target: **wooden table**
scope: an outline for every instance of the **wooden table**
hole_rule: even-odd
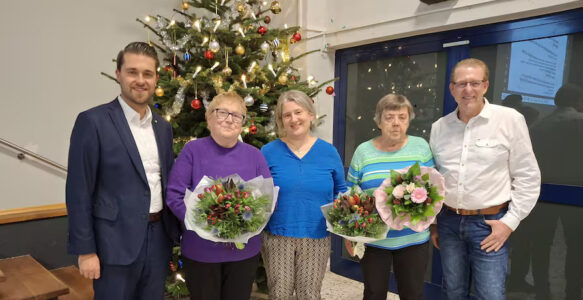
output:
[[[0,270],[0,282],[2,282],[6,280],[6,278],[2,270]]]
[[[24,256],[15,257],[0,260],[0,268],[4,273],[6,280],[0,283],[0,300],[11,299],[36,299],[40,300],[45,299],[52,299],[69,293],[69,288],[28,254]]]

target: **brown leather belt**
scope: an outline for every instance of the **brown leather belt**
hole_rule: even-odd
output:
[[[156,222],[160,221],[162,213],[161,214],[161,210],[160,212],[152,213],[149,214],[149,222]]]
[[[466,216],[477,215],[494,215],[499,213],[502,209],[507,207],[509,202],[506,202],[499,205],[494,206],[482,209],[473,210],[465,209],[459,209],[451,207],[445,204],[443,205],[446,207],[457,214]]]

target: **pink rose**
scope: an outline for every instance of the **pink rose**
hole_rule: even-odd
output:
[[[411,194],[411,200],[416,203],[423,203],[427,198],[427,192],[425,188],[421,187],[416,187]]]
[[[393,189],[392,194],[393,196],[400,199],[403,198],[404,194],[404,193],[406,189],[403,185],[398,185]]]

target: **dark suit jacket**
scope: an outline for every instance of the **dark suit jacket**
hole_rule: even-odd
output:
[[[92,253],[97,253],[101,263],[124,265],[132,263],[137,257],[144,241],[148,224],[150,201],[150,191],[145,172],[137,147],[122,109],[117,99],[113,101],[96,107],[79,114],[75,123],[71,137],[68,164],[68,173],[66,185],[66,201],[69,219],[68,253],[78,255]],[[157,114],[153,113],[152,124],[159,152],[164,205],[162,222],[171,239],[178,240],[179,232],[178,222],[166,205],[165,192],[168,175],[174,161],[172,146],[173,137],[171,126]]]

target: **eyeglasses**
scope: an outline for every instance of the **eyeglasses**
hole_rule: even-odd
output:
[[[213,111],[217,114],[216,115],[218,121],[222,121],[226,120],[230,115],[231,117],[232,122],[236,123],[241,124],[244,122],[246,117],[244,115],[237,113],[232,113],[228,111],[221,109],[218,109],[218,108]]]
[[[480,81],[462,82],[452,82],[452,83],[456,89],[463,89],[469,84],[471,88],[478,88],[487,80],[484,80]]]

